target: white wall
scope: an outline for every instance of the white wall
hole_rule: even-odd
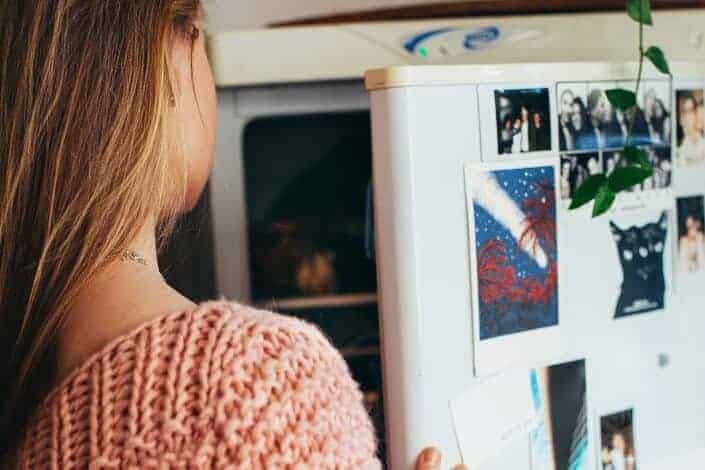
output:
[[[363,10],[415,5],[435,3],[446,3],[450,0],[204,0],[209,14],[210,27],[217,30],[232,29],[248,29],[261,27],[270,23],[314,16],[327,15]]]

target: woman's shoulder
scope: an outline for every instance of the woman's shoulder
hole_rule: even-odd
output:
[[[317,327],[299,320],[228,301],[202,303],[194,309],[164,315],[115,340],[67,378],[47,399],[38,418],[27,429],[26,449],[47,449],[35,436],[45,438],[47,446],[66,436],[90,446],[90,463],[104,465],[138,464],[144,468],[159,464],[203,463],[204,467],[236,464],[247,468],[291,465],[302,462],[310,463],[307,468],[326,467],[335,462],[351,462],[356,469],[376,465],[374,432],[362,404],[362,396],[343,359]]]
[[[200,303],[196,308],[170,314],[158,318],[140,329],[155,329],[153,333],[195,346],[194,354],[209,354],[234,349],[244,351],[260,343],[265,344],[275,342],[281,346],[283,338],[303,339],[309,338],[329,345],[322,333],[316,326],[291,316],[287,316],[239,303],[225,300]],[[168,341],[168,345],[176,347],[175,343]],[[179,351],[170,351],[177,355]]]
[[[207,359],[209,355],[239,351],[244,352],[259,344],[267,344],[276,340],[281,347],[283,338],[304,339],[313,339],[323,344],[328,344],[318,328],[301,320],[227,300],[220,300],[201,303],[193,308],[187,308],[161,315],[140,324],[127,333],[119,336],[93,354],[63,380],[50,396],[68,387],[94,368],[107,366],[121,372],[121,365],[136,361],[169,364],[171,368],[180,365],[173,373],[190,371],[187,365]],[[210,366],[226,365],[215,361]],[[301,343],[289,342],[294,346]]]
[[[187,385],[193,380],[201,387],[241,379],[248,374],[260,379],[265,375],[253,370],[266,368],[273,360],[288,362],[293,358],[316,356],[318,360],[345,361],[316,326],[298,319],[227,300],[202,302],[195,307],[162,315],[140,325],[128,333],[118,337],[93,355],[67,377],[47,396],[46,403],[54,401],[57,397],[83,389],[79,385],[98,372],[103,390],[116,390],[105,382],[113,381],[123,386],[136,387],[131,393],[150,393],[154,388],[151,382],[158,381],[174,382],[160,392],[186,393],[194,388]]]

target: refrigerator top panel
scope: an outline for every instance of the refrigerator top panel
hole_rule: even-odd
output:
[[[548,77],[557,82],[594,81],[622,81],[629,78],[634,79],[638,72],[638,63],[632,62],[563,62],[559,63],[534,63],[428,66],[406,66],[369,70],[365,75],[365,86],[368,91],[372,91],[391,88],[419,86],[434,86],[472,84],[487,84],[541,82]],[[680,79],[699,79],[705,75],[705,63],[685,62],[673,62],[669,64],[672,74]],[[645,60],[642,80],[662,80],[666,77]]]

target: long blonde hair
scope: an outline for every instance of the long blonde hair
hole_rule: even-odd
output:
[[[171,89],[168,59],[173,38],[194,33],[193,22],[200,10],[200,0],[37,0],[29,1],[5,1],[0,4],[0,456],[8,449],[52,381],[56,332],[60,329],[79,291],[126,249],[147,217],[159,217],[162,238],[178,211],[185,189],[185,178],[168,151]]]

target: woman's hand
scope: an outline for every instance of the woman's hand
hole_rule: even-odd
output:
[[[442,456],[440,450],[434,447],[428,447],[419,454],[416,464],[416,470],[441,470]],[[452,470],[468,470],[467,466],[460,464],[453,467]]]

